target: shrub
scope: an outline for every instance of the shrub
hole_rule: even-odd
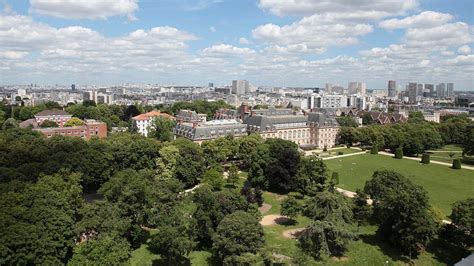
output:
[[[338,172],[333,172],[332,175],[331,179],[334,184],[337,185],[339,184],[339,176]]]
[[[327,152],[328,151],[327,146],[324,146],[323,151],[323,152]]]
[[[429,164],[430,162],[430,155],[426,153],[425,152],[422,156],[422,158],[421,163],[425,164]]]
[[[378,148],[375,144],[371,149],[370,153],[373,154],[378,154]]]
[[[343,153],[345,152],[340,151],[336,154],[341,155],[345,154]]]
[[[403,157],[403,148],[400,147],[395,150],[395,154],[394,158],[398,159],[402,159]]]
[[[461,169],[461,160],[459,159],[454,159],[453,161],[452,168],[455,169]]]

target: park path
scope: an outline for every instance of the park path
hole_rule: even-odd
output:
[[[341,158],[346,157],[360,155],[362,154],[366,154],[366,151],[362,151],[362,152],[353,153],[349,154],[339,155],[331,157],[327,157],[321,159],[323,160],[328,160]]]
[[[430,160],[430,163],[447,166],[452,166],[452,164],[443,162],[436,161],[434,160]],[[421,160],[421,158],[417,158],[409,157],[404,156],[403,159],[407,159],[416,161],[420,162]],[[395,155],[387,152],[381,151],[380,150],[379,154],[387,156],[389,156],[393,157]],[[462,165],[461,169],[474,170],[474,167],[463,165]]]

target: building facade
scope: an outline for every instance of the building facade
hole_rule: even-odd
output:
[[[397,85],[396,86],[396,81],[392,80],[389,80],[388,83],[388,97],[392,98],[396,98],[398,94]]]
[[[57,123],[59,127],[63,127],[64,123],[65,123],[70,119],[71,119],[72,115],[63,110],[55,109],[51,109],[53,110],[45,110],[40,112],[35,115],[35,119],[37,124],[40,125],[45,121],[52,121]]]
[[[107,137],[107,124],[99,121],[93,120],[85,120],[85,124],[82,126],[68,127],[34,128],[33,130],[40,132],[47,137],[60,136],[80,137],[87,140],[93,137],[103,138]]]
[[[144,136],[148,136],[148,134],[152,126],[152,122],[154,118],[159,117],[163,117],[167,119],[174,120],[176,119],[174,117],[170,115],[165,113],[161,113],[160,111],[152,111],[150,112],[138,115],[132,118],[134,126],[137,130],[138,133]]]
[[[246,125],[239,122],[233,119],[222,119],[218,120],[208,121],[201,123],[196,122],[192,123],[188,122],[178,122],[174,130],[174,135],[184,137],[196,143],[200,144],[204,141],[212,140],[220,137],[224,137],[228,135],[231,135],[235,137],[247,136],[247,129]]]

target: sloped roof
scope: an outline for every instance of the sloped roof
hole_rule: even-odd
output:
[[[175,119],[174,117],[170,115],[165,113],[161,113],[160,111],[152,111],[150,112],[138,115],[132,118],[134,120],[140,120],[140,121],[144,120],[148,120],[154,117],[160,116],[163,117],[173,120]]]
[[[59,115],[63,115],[65,116],[70,115],[70,114],[63,110],[57,109],[54,109],[50,110],[45,110],[38,113],[34,116],[46,116]]]

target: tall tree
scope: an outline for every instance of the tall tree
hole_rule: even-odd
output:
[[[158,117],[153,118],[150,128],[149,136],[163,142],[167,141],[171,141],[173,137],[173,130],[176,124],[175,121],[169,119],[162,116],[158,116]]]
[[[317,192],[321,191],[325,189],[328,177],[327,168],[323,161],[317,157],[313,155],[306,157],[302,157],[300,160],[298,172],[297,177],[297,181],[298,191],[304,194],[309,195],[313,195]]]

